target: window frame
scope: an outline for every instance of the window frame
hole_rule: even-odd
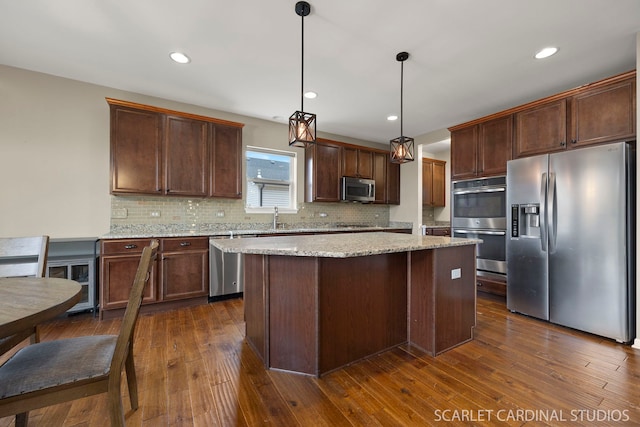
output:
[[[265,147],[251,146],[247,146],[245,150],[244,159],[244,166],[245,172],[243,178],[246,184],[247,191],[245,193],[244,207],[245,213],[258,214],[262,213],[272,215],[274,212],[274,206],[264,207],[250,207],[247,205],[248,195],[248,186],[252,184],[247,174],[247,161],[249,152],[256,152],[284,156],[291,158],[290,168],[289,195],[290,207],[282,207],[278,206],[278,213],[298,213],[297,192],[298,180],[297,173],[298,153],[294,151],[289,151],[281,150]],[[269,181],[267,178],[263,180]]]

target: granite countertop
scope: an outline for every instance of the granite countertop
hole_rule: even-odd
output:
[[[186,230],[168,225],[154,228],[138,227],[125,228],[110,232],[100,237],[100,239],[118,239],[162,237],[204,237],[209,236],[213,237],[246,236],[276,236],[284,234],[309,233],[336,233],[354,231],[375,231],[406,230],[411,231],[412,227],[410,223],[394,223],[384,226],[379,226],[359,224],[331,224],[319,226],[317,225],[299,225],[293,224],[282,227],[276,229],[255,227],[243,229],[234,227],[221,229],[217,229],[212,227],[203,227],[196,230]]]
[[[220,239],[212,240],[212,244],[224,252],[252,254],[342,258],[390,253],[442,248],[446,247],[472,245],[483,242],[482,240],[434,236],[413,235],[400,233],[369,232],[361,233],[327,234],[308,236],[281,236],[265,238]]]

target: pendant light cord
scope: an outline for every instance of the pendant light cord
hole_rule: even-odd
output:
[[[301,40],[301,112],[304,112],[304,106],[303,108],[304,98],[304,15],[301,15],[301,26],[302,30],[301,31],[302,35]]]
[[[403,125],[403,67],[404,61],[401,61],[401,101],[400,116],[401,134],[400,136],[401,140],[404,140]]]

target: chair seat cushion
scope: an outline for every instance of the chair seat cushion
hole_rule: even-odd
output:
[[[115,347],[117,336],[109,335],[88,336],[36,343],[25,347],[20,350],[4,364],[0,368],[0,399],[23,394],[59,385],[108,375]]]

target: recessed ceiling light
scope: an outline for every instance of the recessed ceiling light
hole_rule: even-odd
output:
[[[389,115],[387,118],[388,121],[394,121],[398,119],[398,116],[396,115]]]
[[[176,62],[181,64],[185,64],[190,62],[190,58],[186,55],[180,52],[172,52],[170,55],[171,59]]]
[[[541,59],[546,58],[555,54],[558,50],[558,48],[554,47],[547,47],[542,49],[535,54],[535,58],[537,59]]]
[[[317,93],[312,91],[309,91],[304,94],[305,98],[310,99],[315,99],[317,97]]]

